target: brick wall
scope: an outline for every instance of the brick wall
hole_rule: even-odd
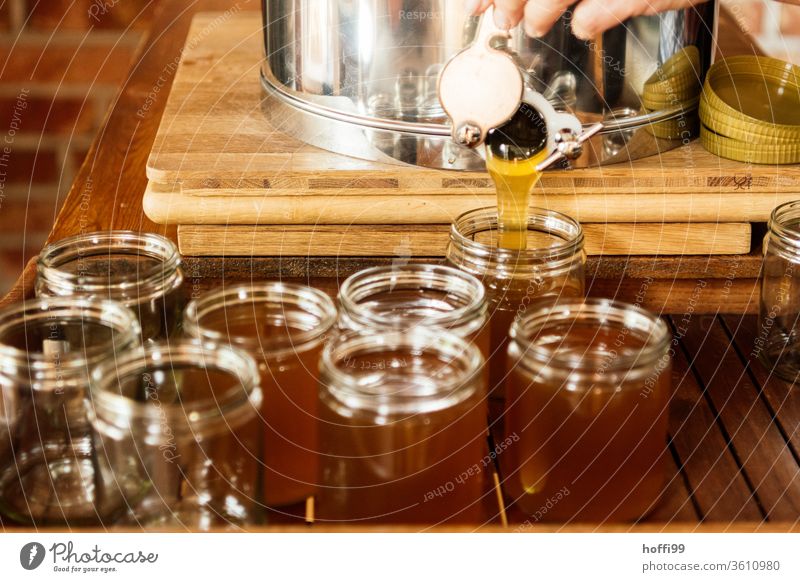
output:
[[[27,260],[40,249],[61,203],[110,103],[129,70],[134,52],[149,25],[149,20],[158,0],[0,0],[0,295],[4,294],[19,274]]]
[[[747,31],[754,37],[767,54],[800,65],[800,0],[793,0],[785,2],[778,2],[774,0],[721,0],[723,4],[728,7],[739,23],[742,29]]]

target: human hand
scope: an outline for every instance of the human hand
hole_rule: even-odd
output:
[[[665,11],[684,8],[705,2],[707,0],[580,0],[574,8],[571,20],[573,33],[579,38],[588,40],[633,16],[654,14]],[[576,0],[466,0],[468,8],[475,14],[483,13],[489,6],[494,5],[494,17],[497,27],[510,29],[524,19],[524,30],[529,36],[540,37],[547,33],[563,13],[574,4]]]

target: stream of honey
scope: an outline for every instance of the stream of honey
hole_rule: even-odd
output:
[[[535,167],[547,157],[547,132],[544,120],[536,110],[523,103],[509,122],[502,126],[490,131],[486,139],[486,161],[487,169],[495,184],[498,203],[498,247],[524,251],[527,245],[528,210],[530,203],[530,194],[542,174]]]

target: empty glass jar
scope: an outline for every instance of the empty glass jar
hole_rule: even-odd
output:
[[[452,267],[422,264],[413,264],[400,267],[377,267],[363,270],[346,279],[341,286],[338,297],[339,307],[339,324],[341,328],[353,330],[387,327],[402,329],[411,329],[418,326],[433,326],[445,329],[476,344],[486,359],[489,354],[488,314],[485,290],[480,281],[471,275]]]
[[[476,523],[482,520],[481,500],[487,466],[485,386],[481,371],[482,357],[478,348],[452,333],[432,328],[418,327],[410,330],[371,330],[343,333],[326,346],[321,359],[320,404],[320,481],[316,509],[318,517],[324,521],[359,523],[366,521],[418,523]]]
[[[447,261],[453,266],[477,277],[486,288],[490,319],[489,391],[492,396],[502,397],[503,383],[506,373],[506,351],[508,332],[513,321],[534,304],[544,302],[552,303],[582,297],[585,293],[584,274],[586,259],[583,246],[584,240],[582,229],[578,223],[564,214],[539,208],[529,208],[527,250],[516,250],[498,247],[498,215],[496,207],[486,207],[467,212],[458,217],[451,226],[450,240],[447,250]]]
[[[601,522],[638,519],[655,505],[663,485],[667,450],[668,405],[671,394],[671,337],[665,321],[632,305],[601,299],[588,299],[582,303],[567,303],[529,311],[512,325],[508,352],[510,376],[506,386],[505,441],[511,446],[499,457],[505,493],[526,513],[540,520]]]
[[[759,309],[759,328],[754,347],[754,354],[758,355],[771,372],[790,382],[797,381],[800,370],[800,201],[783,204],[774,209],[770,219],[768,232],[764,239],[763,250],[764,256],[762,270]]]
[[[243,351],[227,346],[193,343],[186,340],[152,344],[106,361],[92,372],[93,411],[90,416],[94,431],[100,467],[98,486],[98,512],[105,523],[204,530],[214,527],[237,528],[260,520],[257,492],[259,437],[258,417],[262,398],[255,361]]]
[[[170,240],[155,234],[126,231],[107,231],[79,235],[63,239],[45,247],[40,254],[37,266],[36,296],[87,296],[116,300],[131,308],[139,318],[144,340],[155,340],[169,337],[177,329],[184,300],[181,288],[184,279],[178,249]]]
[[[98,458],[92,442],[87,410],[90,370],[99,363],[121,357],[140,343],[140,330],[134,314],[121,304],[105,300],[81,298],[51,298],[27,301],[0,310],[0,502],[0,515],[12,521],[36,525],[89,525],[98,523],[96,481],[98,477]]]
[[[283,506],[302,501],[314,493],[317,477],[317,445],[318,364],[322,347],[336,321],[336,310],[332,300],[321,291],[301,285],[273,282],[229,287],[205,294],[187,306],[184,319],[185,332],[191,336],[221,343],[234,345],[247,351],[257,361],[264,395],[262,416],[264,502],[270,506]]]

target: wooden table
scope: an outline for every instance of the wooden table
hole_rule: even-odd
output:
[[[787,530],[797,527],[800,516],[800,392],[774,377],[749,355],[758,332],[756,322],[758,254],[728,257],[594,258],[589,265],[589,293],[638,302],[668,318],[678,341],[673,373],[676,392],[671,409],[671,440],[672,472],[664,497],[643,523],[631,525],[534,525],[535,532],[555,529],[654,530]],[[171,80],[192,16],[198,11],[258,10],[261,4],[255,0],[169,0],[160,4],[149,36],[81,168],[50,235],[50,241],[83,232],[111,229],[127,229],[156,232],[175,239],[174,229],[153,224],[142,213],[141,198],[146,185],[145,167]],[[305,280],[333,291],[342,277],[379,260],[352,257],[335,259],[189,259],[186,264],[189,279],[204,286],[223,276],[228,280],[279,277]],[[725,54],[752,52],[756,50],[745,36],[735,33],[735,22],[723,11],[721,26]],[[35,269],[32,261],[0,306],[31,295]],[[155,87],[160,87],[154,103],[141,117],[136,115]],[[299,526],[299,519],[283,518],[273,531]],[[489,516],[487,529],[502,529],[496,516]],[[511,529],[524,518],[509,511]]]

